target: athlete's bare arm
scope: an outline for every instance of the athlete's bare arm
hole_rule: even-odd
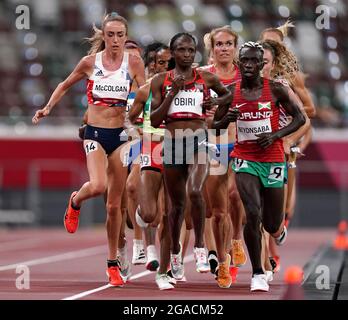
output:
[[[148,82],[141,86],[136,93],[135,99],[132,106],[129,111],[127,116],[129,120],[132,124],[135,124],[135,122],[138,117],[141,113],[148,98],[151,84],[152,83]]]
[[[135,81],[137,83],[138,87],[140,87],[145,84],[145,69],[143,60],[139,57],[135,55],[129,55],[129,64],[131,76],[132,76],[134,82]]]
[[[230,92],[230,96],[229,98],[224,100],[228,102],[224,104],[223,105],[221,101],[219,102],[220,104],[215,113],[212,125],[212,129],[227,129],[227,128],[230,123],[231,122],[235,122],[237,119],[239,114],[239,110],[235,108],[235,109],[230,110],[231,103],[233,100],[235,85],[233,84],[228,87],[228,89]],[[218,98],[216,99],[220,99],[222,98]]]
[[[132,106],[131,107],[125,118],[124,126],[128,131],[128,136],[132,136],[133,139],[139,137],[139,132],[137,127],[136,126],[136,120],[141,113],[146,102],[149,94],[150,85],[150,81],[141,86],[136,93],[136,96]]]
[[[309,129],[303,137],[299,144],[298,145],[299,148],[301,153],[300,152],[299,156],[304,155],[302,154],[309,144],[311,142],[312,138],[312,128],[310,127]]]
[[[297,72],[294,77],[293,80],[294,91],[299,97],[303,104],[303,106],[309,118],[313,118],[316,114],[316,112],[315,107],[309,92],[307,88],[305,87],[304,78],[303,74],[301,72]]]
[[[151,122],[151,126],[158,128],[166,118],[171,104],[175,96],[184,86],[185,78],[181,75],[176,76],[172,81],[171,91],[168,93],[164,99],[162,99],[162,92],[161,92],[166,73],[161,73],[156,75],[155,75],[151,83],[152,98],[151,107],[151,116],[150,114]]]
[[[232,93],[221,83],[218,77],[214,74],[207,71],[202,70],[200,72],[208,88],[214,90],[220,98],[219,102],[221,101],[230,100],[231,98]]]
[[[266,148],[272,144],[275,140],[281,138],[294,132],[300,128],[301,126],[305,124],[305,118],[301,111],[299,106],[295,100],[289,96],[288,91],[286,87],[280,83],[271,81],[270,84],[272,93],[277,105],[281,105],[285,110],[288,114],[292,116],[292,120],[290,124],[279,130],[275,132],[258,134],[256,136],[260,138],[256,141],[261,147]]]
[[[37,124],[41,118],[48,116],[52,109],[61,99],[72,85],[84,78],[88,77],[90,73],[93,68],[95,59],[95,55],[90,55],[82,58],[78,64],[69,76],[62,82],[58,84],[58,85],[52,94],[48,102],[44,108],[37,110],[32,120],[33,124]]]
[[[298,97],[289,86],[288,89],[289,96],[295,100],[298,104],[303,115],[304,115],[305,119],[306,120],[304,125],[302,126],[297,130],[291,134],[283,138],[283,144],[285,153],[288,154],[290,153],[290,148],[296,144],[300,139],[303,136],[307,133],[311,126],[311,124],[310,120],[305,111],[302,103]]]

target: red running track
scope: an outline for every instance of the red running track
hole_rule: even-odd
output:
[[[280,248],[282,269],[275,276],[268,293],[250,293],[250,287],[251,267],[249,262],[239,270],[237,282],[228,289],[219,288],[211,274],[200,274],[196,272],[192,256],[192,233],[187,255],[190,261],[185,264],[185,274],[188,282],[177,284],[175,290],[165,291],[159,291],[155,282],[155,273],[147,272],[144,266],[132,266],[133,279],[122,288],[112,288],[108,287],[105,273],[107,248],[106,243],[106,233],[103,228],[81,229],[74,235],[67,234],[63,227],[59,229],[0,229],[0,300],[27,300],[98,299],[107,300],[112,299],[135,300],[147,299],[156,300],[198,300],[202,299],[217,300],[227,300],[234,299],[243,300],[258,299],[267,300],[280,299],[285,289],[285,285],[283,281],[283,273],[287,266],[292,265],[304,266],[321,246],[333,240],[335,236],[335,229],[290,229],[288,239],[284,246]],[[17,289],[15,282],[19,283],[24,274],[19,265],[26,265],[29,269],[29,289]],[[128,229],[128,255],[131,259],[132,246],[131,233]]]

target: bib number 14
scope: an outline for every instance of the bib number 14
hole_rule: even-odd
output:
[[[92,141],[85,144],[85,150],[87,155],[91,152],[96,151],[98,149],[97,144],[95,141]]]

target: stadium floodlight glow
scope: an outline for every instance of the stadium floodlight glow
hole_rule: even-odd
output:
[[[45,96],[43,94],[39,93],[35,94],[32,98],[32,101],[33,105],[39,107],[43,105],[45,101]]]
[[[201,63],[203,58],[202,54],[198,51],[197,50],[195,58],[195,62],[200,63]]]
[[[27,131],[28,127],[26,123],[24,121],[21,121],[17,122],[14,126],[14,130],[16,134],[20,135],[24,135]]]
[[[236,4],[229,6],[229,10],[232,16],[237,17],[241,17],[243,13],[243,12],[242,8],[238,5]]]
[[[344,89],[347,94],[348,92],[348,81],[345,81],[344,85]]]
[[[41,74],[43,69],[43,66],[39,63],[33,63],[35,64],[31,64],[29,69],[30,75],[35,76],[37,76]]]
[[[190,32],[194,32],[196,29],[196,25],[194,21],[190,20],[184,20],[182,24],[185,31]]]
[[[144,4],[138,4],[133,7],[133,9],[135,14],[139,16],[143,16],[147,15],[148,11],[148,7]]]
[[[195,14],[195,10],[193,6],[189,4],[184,4],[181,8],[182,13],[186,16],[193,16]]]
[[[328,55],[328,56],[330,63],[334,64],[338,64],[339,62],[339,55],[334,51],[330,51]]]
[[[25,58],[28,60],[32,60],[36,58],[37,58],[38,54],[38,49],[34,48],[27,48],[25,51]]]
[[[331,36],[330,35],[327,39],[327,44],[330,49],[336,49],[337,47],[337,41],[335,37]]]
[[[330,68],[330,74],[333,79],[337,80],[341,78],[341,71],[338,67],[334,66]]]
[[[238,32],[242,32],[243,30],[243,25],[241,21],[237,20],[234,20],[231,22],[231,26],[232,30],[238,33]]]
[[[285,18],[288,18],[290,15],[290,11],[288,7],[284,5],[280,5],[278,8],[278,11],[281,16]]]
[[[86,106],[88,105],[88,102],[87,97],[85,94],[81,96],[81,105]]]
[[[32,45],[36,42],[37,38],[37,35],[34,33],[30,32],[25,35],[23,40],[25,45],[31,46]]]
[[[150,44],[154,41],[154,37],[153,39],[152,35],[148,34],[146,34],[142,36],[140,40],[143,45],[146,46]]]

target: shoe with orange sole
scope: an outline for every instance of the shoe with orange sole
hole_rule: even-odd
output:
[[[231,265],[229,267],[229,272],[231,276],[232,282],[232,283],[236,283],[237,281],[237,277],[239,268]]]
[[[124,285],[124,282],[121,276],[120,271],[118,266],[110,266],[112,267],[108,267],[106,273],[109,279],[109,284],[112,286],[116,286],[120,287]]]
[[[223,264],[219,264],[218,271],[217,280],[216,278],[219,287],[222,288],[228,288],[231,286],[232,282],[231,276],[229,272],[229,268],[231,260],[231,258],[229,254],[226,254],[226,258]]]
[[[235,267],[239,267],[243,266],[246,262],[247,261],[247,257],[244,250],[242,240],[237,240],[233,239],[232,242],[232,260],[233,264]]]
[[[80,209],[78,210],[73,209],[72,206],[71,207],[73,197],[77,194],[77,191],[74,191],[71,195],[69,201],[68,206],[65,213],[64,218],[64,225],[67,232],[71,233],[75,233],[78,227],[79,223],[79,219]]]

